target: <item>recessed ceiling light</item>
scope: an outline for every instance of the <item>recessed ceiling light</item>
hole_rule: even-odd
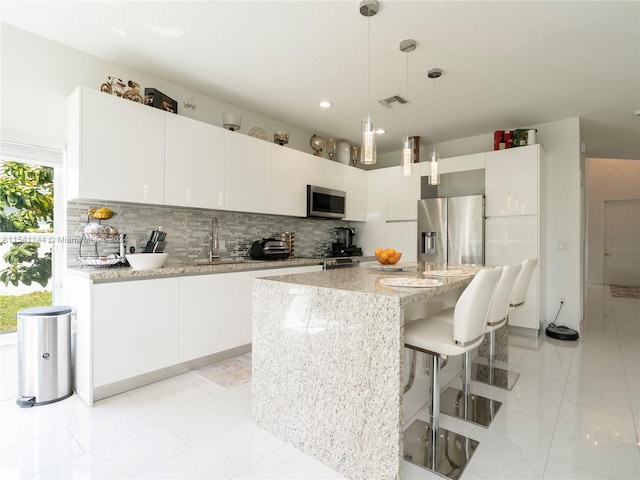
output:
[[[319,102],[319,106],[322,108],[329,108],[333,106],[333,102],[326,100],[324,100]]]
[[[375,133],[378,134],[384,134],[386,133],[386,129],[382,128],[378,129],[376,129]]]

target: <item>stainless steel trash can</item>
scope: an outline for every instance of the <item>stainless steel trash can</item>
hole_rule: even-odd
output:
[[[52,306],[48,307],[36,307],[22,310],[17,313],[18,341],[18,353],[19,387],[17,403],[20,407],[30,407],[59,401],[72,395],[71,342],[71,321],[72,309],[67,306]]]

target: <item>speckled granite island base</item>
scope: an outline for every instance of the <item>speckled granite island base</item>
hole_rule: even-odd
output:
[[[402,478],[402,441],[403,337],[406,306],[416,302],[422,302],[467,285],[469,279],[444,280],[444,285],[437,288],[393,288],[380,285],[379,278],[394,276],[417,276],[413,273],[391,274],[360,268],[353,268],[253,280],[253,354],[253,419],[258,425],[351,479],[385,479]]]

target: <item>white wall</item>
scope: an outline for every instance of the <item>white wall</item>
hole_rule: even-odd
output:
[[[493,149],[493,133],[480,135],[447,142],[437,143],[437,152],[440,158],[447,158],[489,151]],[[363,169],[372,170],[372,169],[396,166],[400,164],[400,150],[391,153],[378,154],[376,164],[372,166],[362,166]],[[423,162],[427,160],[429,154],[432,150],[431,144],[425,144],[421,141],[420,152],[420,157]]]
[[[312,133],[300,130],[168,82],[58,44],[5,24],[0,24],[1,66],[0,98],[2,99],[0,128],[4,137],[10,135],[14,138],[18,135],[25,137],[49,139],[64,144],[66,140],[66,98],[79,85],[99,90],[101,84],[107,80],[107,76],[115,76],[126,81],[130,79],[139,83],[142,91],[146,88],[155,88],[177,101],[179,114],[221,127],[223,112],[236,112],[242,115],[241,133],[247,134],[252,127],[256,126],[264,129],[268,140],[272,142],[274,130],[281,129],[288,131],[290,135],[289,147],[310,153],[309,140]],[[183,108],[183,101],[194,97],[197,108],[193,111]]]
[[[587,236],[588,240],[587,247],[587,283],[603,284],[604,280],[604,205],[606,200],[621,200],[640,199],[640,161],[634,160],[604,159],[587,159]]]
[[[578,118],[563,120],[534,126],[538,131],[537,136],[547,155],[547,183],[546,187],[547,203],[546,235],[547,275],[545,283],[546,303],[546,318],[549,323],[555,318],[562,298],[566,301],[557,322],[578,330],[582,317],[583,294],[582,263],[582,245],[584,241],[581,225],[581,210],[582,206],[581,181],[580,122]],[[561,242],[565,248],[560,248]]]

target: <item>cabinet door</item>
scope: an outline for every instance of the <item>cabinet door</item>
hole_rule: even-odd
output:
[[[184,277],[180,278],[180,361],[182,362],[224,351],[241,345],[241,332],[239,303],[240,299],[240,285],[241,273],[226,273],[201,276]]]
[[[311,179],[310,184],[321,187],[339,190],[344,190],[344,173],[343,169],[345,166],[334,161],[328,160],[310,155],[311,159],[309,166],[309,178]]]
[[[80,198],[156,204],[164,204],[164,125],[166,113],[157,109],[94,90],[82,89],[81,116],[79,190]]]
[[[344,173],[344,189],[346,193],[346,215],[345,220],[358,221],[367,221],[367,172],[358,168],[343,165],[342,169]]]
[[[225,130],[225,194],[226,198],[225,209],[235,211],[262,213],[270,213],[271,177],[271,143],[235,132]]]
[[[525,215],[536,215],[538,211],[539,169],[539,145],[534,145],[503,150],[487,152],[485,156],[485,174],[486,216]]]
[[[242,272],[240,305],[241,325],[241,345],[252,343],[252,279],[280,275],[322,271],[322,266],[318,265],[308,266],[261,270]]]
[[[166,115],[165,152],[165,204],[170,205],[217,209],[224,208],[224,129],[185,117],[177,115]]]
[[[179,359],[178,342],[178,294],[179,280],[175,278],[131,281],[116,283],[98,284],[93,287],[93,355],[94,388],[177,364]]]
[[[271,194],[271,213],[278,215],[288,215],[300,217],[306,216],[306,187],[310,179],[310,164],[314,157],[299,151],[275,144],[272,144]]]
[[[420,198],[420,175],[416,172],[408,176],[400,174],[400,167],[385,168],[386,188],[386,217],[387,221],[396,221],[417,220],[417,202]]]
[[[505,265],[519,263],[528,258],[539,258],[538,237],[538,216],[513,216],[488,218],[485,224],[485,265]],[[537,329],[540,321],[539,312],[538,289],[539,267],[534,270],[527,294],[525,304],[522,308],[509,312],[509,325],[514,326]]]

